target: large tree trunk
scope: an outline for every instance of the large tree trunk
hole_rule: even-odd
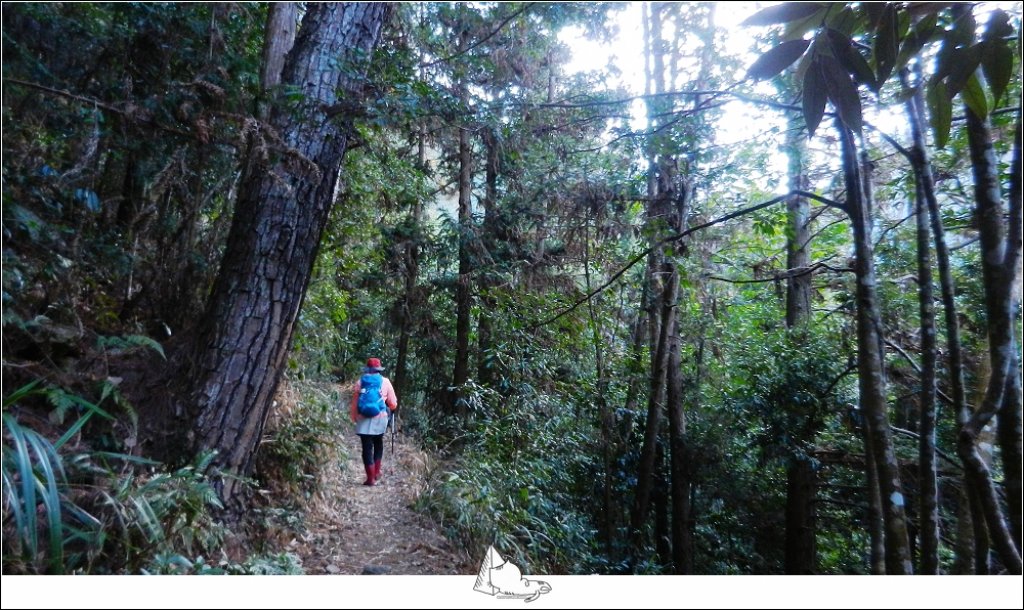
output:
[[[873,243],[870,231],[869,206],[863,191],[863,186],[853,134],[837,119],[840,135],[848,211],[853,229],[856,252],[858,364],[860,400],[865,417],[869,420],[871,447],[877,470],[885,534],[886,572],[890,574],[911,574],[912,570],[903,493],[893,443],[887,408],[883,354],[881,350],[882,327],[873,260]]]
[[[972,485],[977,489],[992,545],[1006,569],[1015,574],[1022,573],[1021,555],[1015,544],[1003,514],[990,471],[978,450],[977,437],[1003,404],[1003,395],[1014,359],[1011,355],[1014,345],[1013,329],[1015,306],[1012,286],[1021,251],[1020,242],[1007,244],[1003,238],[1002,211],[997,162],[987,121],[978,117],[970,108],[965,107],[967,130],[974,180],[975,210],[981,244],[982,272],[985,294],[991,373],[981,405],[961,428],[958,438],[958,451]],[[1020,212],[1011,210],[1010,217],[1020,219]],[[1015,196],[1012,200],[1018,207],[1020,199]],[[1019,234],[1018,228],[1014,228],[1013,233]]]
[[[218,450],[216,463],[225,474],[219,490],[225,502],[232,499],[240,478],[248,476],[290,345],[294,324],[305,294],[318,248],[335,196],[340,166],[348,143],[351,124],[328,115],[338,102],[359,99],[368,63],[390,8],[382,3],[350,4],[310,4],[297,41],[283,70],[283,81],[301,89],[304,95],[298,107],[276,107],[270,119],[287,150],[242,185],[222,264],[195,348],[195,364],[190,376],[197,413],[194,430],[198,448]]]
[[[787,464],[785,561],[785,574],[811,574],[815,571],[816,553],[815,474],[810,461],[805,455],[791,456]],[[810,320],[812,274],[794,272],[806,269],[810,263],[807,248],[810,237],[809,224],[809,203],[805,197],[794,195],[787,202],[787,269],[791,271],[787,281],[786,316],[787,329],[802,329]],[[806,190],[808,185],[803,165],[806,146],[804,135],[798,128],[799,119],[794,116],[789,122],[787,134],[787,150],[789,158],[790,190]],[[813,438],[797,439],[808,451],[814,442]]]

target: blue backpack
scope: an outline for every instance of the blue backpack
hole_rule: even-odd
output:
[[[360,380],[361,388],[358,400],[357,410],[360,415],[367,418],[375,418],[387,409],[381,390],[383,378],[380,374],[364,374]]]

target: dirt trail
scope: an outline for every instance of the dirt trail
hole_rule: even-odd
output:
[[[343,440],[348,457],[343,469],[333,469],[324,490],[311,505],[307,514],[308,536],[293,550],[300,554],[306,574],[351,574],[378,573],[412,575],[472,574],[476,571],[465,552],[455,548],[440,532],[437,524],[410,507],[424,488],[430,465],[430,457],[403,435],[398,435],[392,454],[390,431],[386,436],[381,480],[374,486],[362,486],[365,476],[360,457],[359,439],[354,433],[345,434]]]

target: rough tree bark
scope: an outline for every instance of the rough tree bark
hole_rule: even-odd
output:
[[[220,480],[219,491],[226,503],[234,499],[239,478],[249,474],[291,342],[294,325],[306,291],[322,234],[335,198],[341,163],[349,141],[351,124],[333,110],[340,103],[357,103],[371,56],[391,8],[382,3],[344,4],[311,4],[304,17],[300,34],[283,68],[283,82],[300,88],[304,96],[295,107],[276,106],[269,119],[284,147],[262,172],[254,173],[242,184],[223,260],[186,378],[194,390],[192,401],[196,415],[193,429],[197,448],[218,450],[215,462],[227,476]]]

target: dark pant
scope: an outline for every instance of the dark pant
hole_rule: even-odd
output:
[[[364,465],[371,465],[382,459],[383,451],[383,434],[375,435],[371,435],[359,434],[362,444],[362,457]]]

